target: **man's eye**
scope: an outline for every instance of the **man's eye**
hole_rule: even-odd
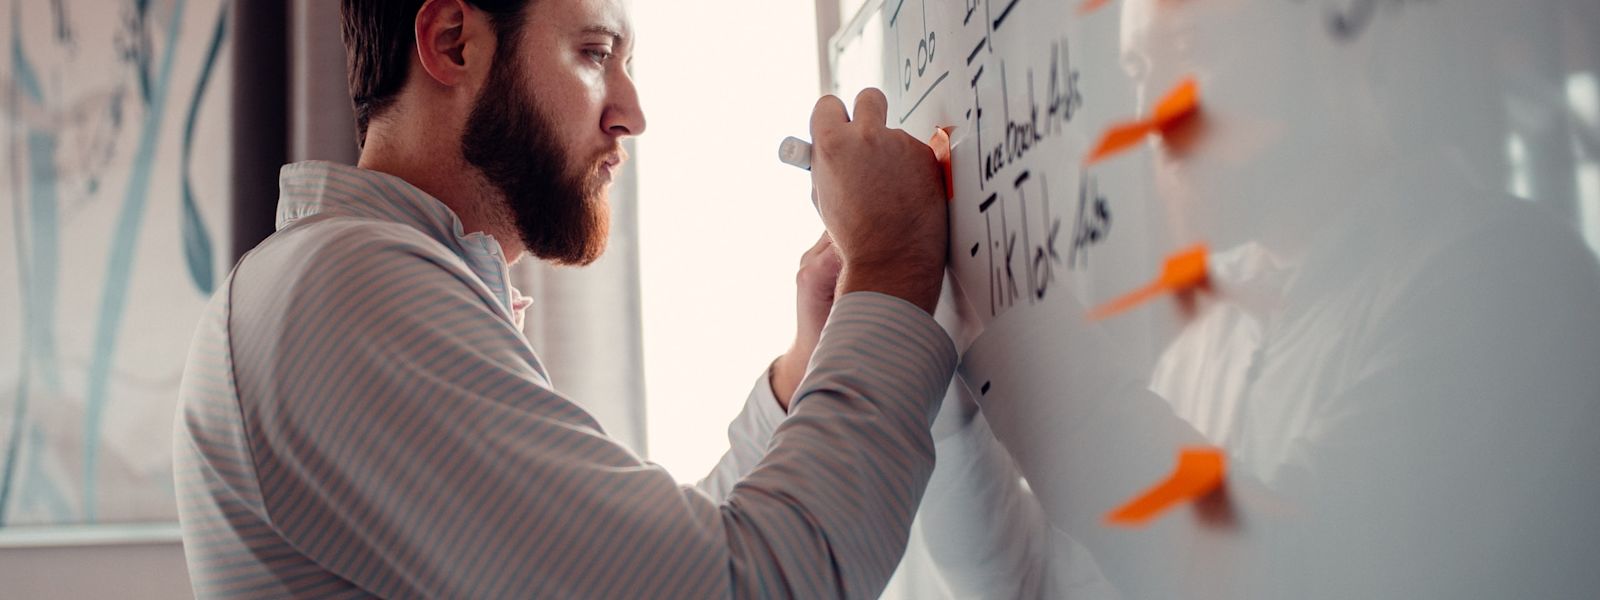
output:
[[[601,49],[585,49],[584,52],[589,58],[599,64],[603,64],[609,60],[613,55],[613,53],[607,50]]]

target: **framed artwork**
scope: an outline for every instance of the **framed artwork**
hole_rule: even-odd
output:
[[[215,288],[230,266],[230,70],[227,0],[6,0],[0,7],[0,192],[6,200],[0,207],[0,540],[21,531],[177,523],[170,448],[178,389],[193,328]]]

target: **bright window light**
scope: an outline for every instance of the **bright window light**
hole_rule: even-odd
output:
[[[1578,189],[1580,201],[1581,232],[1595,254],[1600,255],[1600,164],[1589,162],[1579,166],[1577,170]]]
[[[1507,192],[1512,195],[1523,200],[1533,200],[1532,193],[1530,169],[1526,144],[1520,135],[1512,132],[1507,138],[1506,155],[1510,169]]]
[[[1570,74],[1566,83],[1567,95],[1571,109],[1582,125],[1592,129],[1600,129],[1600,82],[1593,73],[1584,72]]]
[[[648,455],[686,483],[703,477],[727,448],[726,429],[759,376],[793,339],[795,279],[799,256],[821,235],[822,226],[811,205],[809,174],[778,162],[777,147],[786,135],[808,138],[809,114],[819,95],[814,8],[811,0],[701,0],[694,2],[650,1],[630,3],[638,41],[633,69],[648,124],[636,150],[639,181],[642,315],[648,427]]]
[[[1600,153],[1589,150],[1575,137],[1574,142],[1574,154],[1581,160],[1577,170],[1577,177],[1582,231],[1586,240],[1596,253],[1600,255]],[[1578,135],[1588,136],[1590,140],[1600,137],[1600,82],[1593,73],[1580,72],[1569,75],[1567,82],[1567,97],[1578,126],[1584,128]]]

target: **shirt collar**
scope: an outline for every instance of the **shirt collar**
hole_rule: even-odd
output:
[[[530,302],[510,285],[509,268],[498,243],[492,236],[481,232],[465,233],[457,215],[442,202],[396,176],[346,165],[320,161],[308,161],[285,165],[280,171],[280,195],[275,228],[282,230],[298,220],[315,215],[326,214],[375,219],[410,226],[453,251],[496,296],[520,330],[522,314]]]

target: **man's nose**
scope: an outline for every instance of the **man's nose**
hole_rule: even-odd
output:
[[[623,74],[617,86],[613,87],[612,97],[602,118],[602,127],[608,134],[619,138],[642,135],[646,127],[646,120],[639,101],[637,90],[630,76]]]

